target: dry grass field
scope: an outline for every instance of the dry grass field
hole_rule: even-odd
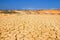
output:
[[[32,11],[15,11],[18,12],[18,13],[15,14],[9,14],[9,13],[8,14],[5,14],[5,13],[0,13],[0,40],[60,40],[60,15],[56,15],[60,13],[60,11],[59,12],[55,10],[54,12],[51,13],[55,14],[55,15],[50,14],[51,11],[47,11],[48,14],[50,15],[48,15],[46,13],[44,15],[40,15],[43,14],[44,12],[46,12],[46,11],[44,11],[41,14],[40,11],[34,11],[33,13]],[[35,12],[36,14],[34,14]],[[19,13],[19,12],[21,12]],[[27,13],[29,13],[27,14]],[[48,13],[49,12],[49,13]],[[54,12],[55,12],[55,13]],[[57,12],[57,13],[56,13]],[[55,13],[56,13],[56,14]]]

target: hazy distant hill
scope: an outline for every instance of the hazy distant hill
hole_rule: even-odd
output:
[[[60,10],[0,10],[0,13],[11,14],[17,13],[16,14],[18,13],[21,14],[49,14],[54,15],[58,14],[56,15],[60,14]]]

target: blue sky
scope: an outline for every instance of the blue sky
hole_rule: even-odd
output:
[[[5,10],[11,10],[24,9],[57,9],[55,8],[60,9],[60,0],[0,0],[0,9]]]

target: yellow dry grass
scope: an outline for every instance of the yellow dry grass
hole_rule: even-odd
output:
[[[27,15],[23,14],[25,15],[17,14],[0,14],[0,40],[60,40],[60,15],[37,15],[35,14],[36,15],[32,14]]]

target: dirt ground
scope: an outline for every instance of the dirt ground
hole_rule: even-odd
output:
[[[60,15],[32,15],[34,14],[29,15],[25,15],[13,14],[0,14],[0,40],[60,40]]]

